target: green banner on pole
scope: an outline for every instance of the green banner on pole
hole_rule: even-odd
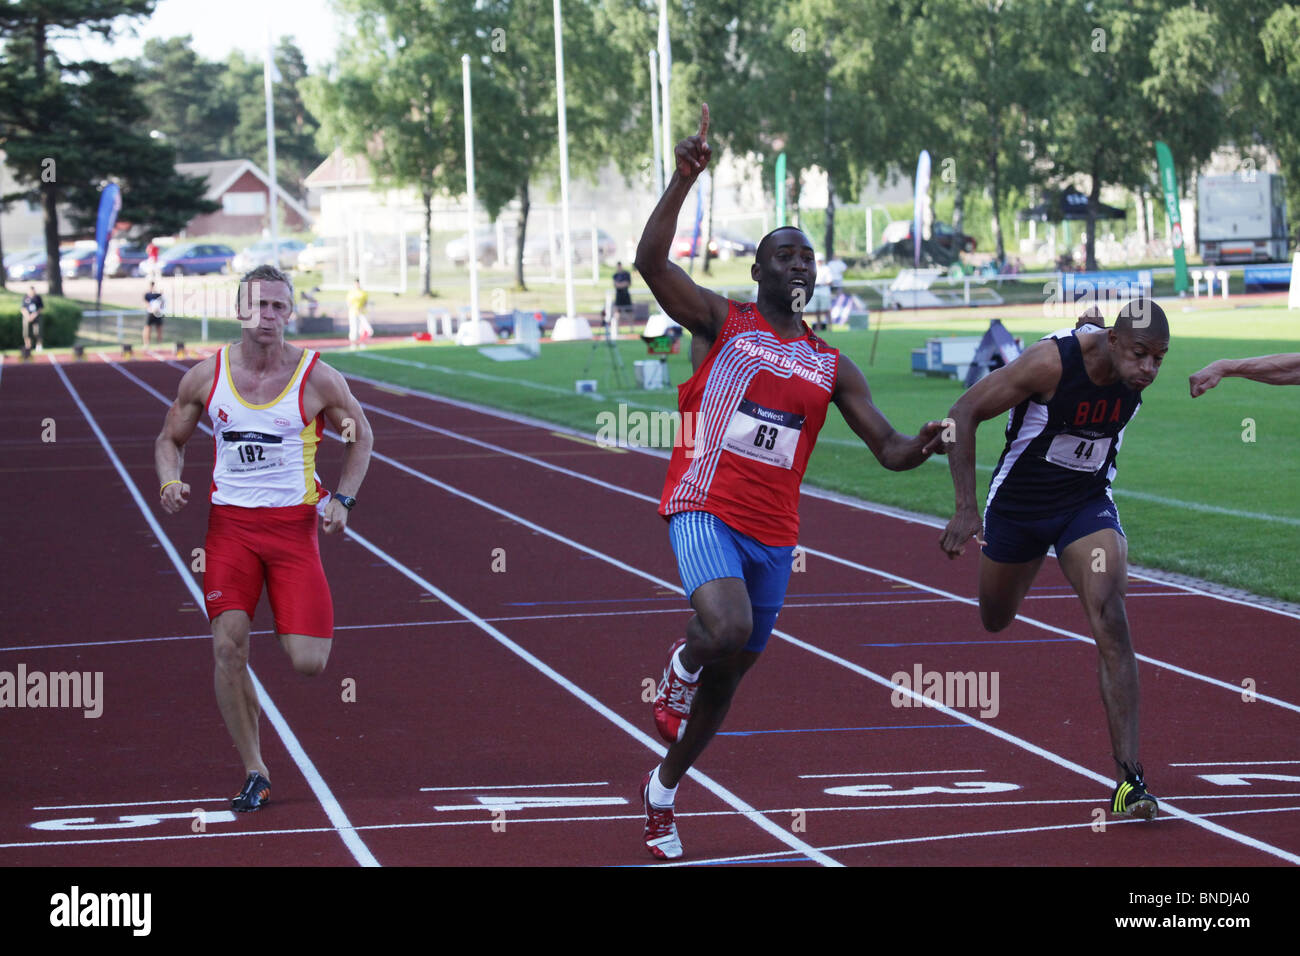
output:
[[[785,190],[786,170],[786,156],[783,151],[776,159],[775,174],[776,221],[776,228],[784,227],[786,223],[786,194]]]
[[[1184,236],[1181,222],[1177,184],[1173,160],[1169,147],[1162,140],[1155,143],[1158,161],[1158,172],[1171,229],[1171,240],[1176,271],[1175,282],[1175,291],[1181,295],[1190,287],[1184,247]]]

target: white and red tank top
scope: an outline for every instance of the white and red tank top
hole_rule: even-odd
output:
[[[675,442],[659,511],[665,517],[691,510],[711,512],[729,526],[769,546],[797,545],[799,488],[835,387],[839,353],[814,335],[804,323],[802,335],[788,340],[779,337],[753,304],[733,302],[718,337],[700,368],[679,389],[679,407],[682,417],[680,440]]]
[[[210,500],[214,504],[248,507],[285,507],[317,503],[324,493],[315,471],[316,453],[324,428],[323,412],[308,421],[303,404],[303,389],[319,353],[305,349],[288,383],[276,398],[265,404],[251,404],[239,395],[231,379],[228,345],[218,353],[214,382],[206,406],[214,432],[214,466]]]

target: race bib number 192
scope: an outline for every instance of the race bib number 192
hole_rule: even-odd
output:
[[[280,467],[285,462],[281,436],[250,432],[227,431],[222,433],[224,444],[223,452],[226,469],[232,473],[243,473],[261,471]]]
[[[787,469],[792,467],[805,416],[764,407],[743,398],[731,419],[724,437],[723,445],[726,450],[750,459]]]

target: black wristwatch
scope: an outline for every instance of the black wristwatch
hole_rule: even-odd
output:
[[[334,493],[334,498],[350,512],[356,503],[356,498],[338,493]]]

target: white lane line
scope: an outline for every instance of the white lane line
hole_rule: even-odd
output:
[[[1300,760],[1273,760],[1269,761],[1223,761],[1192,763],[1170,763],[1170,767],[1207,767],[1230,766],[1255,766],[1278,765],[1289,765],[1300,764]]]
[[[666,748],[556,670],[515,642],[498,629],[429,581],[350,528],[345,528],[345,534],[406,578],[441,600],[513,653],[660,757],[666,755]],[[754,823],[781,842],[825,866],[838,867],[839,863],[766,818],[739,797],[706,775],[692,767],[688,774],[717,797],[743,813]],[[412,470],[385,455],[372,451],[372,459],[387,463],[404,471]],[[164,401],[161,394],[116,365],[121,372]],[[681,588],[672,588],[679,593]]]
[[[959,774],[982,773],[986,771],[979,769],[956,769],[954,770],[944,770],[922,771],[916,770],[889,772],[860,772],[817,774],[800,774],[798,779],[818,779],[884,776],[926,775],[941,774]]]
[[[177,804],[187,804],[217,802],[223,803],[230,801],[229,797],[221,798],[194,798],[186,800],[172,800],[138,801],[115,803],[84,804],[52,806],[36,806],[31,809],[39,811],[49,811],[73,809],[110,808],[137,806],[157,806]]]
[[[408,424],[477,446],[489,449],[519,460],[592,484],[603,489],[656,505],[660,499],[487,442],[422,422],[368,403],[361,403],[365,409]],[[889,580],[909,585],[913,588],[978,608],[978,601],[955,593],[801,544],[799,548],[808,554]],[[1224,681],[1138,652],[1137,660],[1220,688],[1239,696],[1244,692],[1242,685]],[[1016,620],[1055,634],[1096,646],[1093,638],[1018,614]],[[1300,705],[1259,692],[1251,692],[1254,699],[1300,713]],[[422,475],[412,470],[411,475]]]
[[[264,711],[349,851],[360,866],[379,866],[377,861],[363,842],[278,708],[250,666],[248,672]],[[168,537],[160,526],[92,414],[62,369],[56,365],[55,369],[96,436],[138,508],[171,561],[199,609],[205,607],[202,593]]]
[[[543,784],[499,785],[455,787],[420,787],[420,792],[460,792],[486,790],[511,790],[568,787],[591,787],[608,786],[610,782],[583,782],[581,783],[561,783]]]

